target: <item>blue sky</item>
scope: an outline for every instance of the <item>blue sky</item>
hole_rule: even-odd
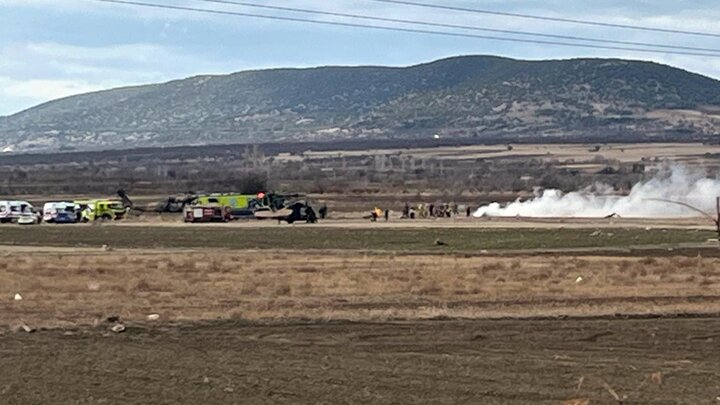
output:
[[[100,3],[92,0],[0,0],[0,115],[7,115],[48,100],[79,93],[127,85],[159,82],[200,74],[214,74],[273,67],[303,67],[323,65],[408,65],[461,54],[489,54],[528,59],[587,57],[617,57],[657,61],[720,79],[720,57],[687,56],[561,47],[356,29],[161,10],[146,9]],[[715,0],[596,1],[422,0],[440,4],[659,27],[720,33],[720,4]],[[364,0],[253,0],[258,3],[486,27],[713,48],[720,49],[720,39],[592,27],[390,5]],[[150,2],[256,13],[293,15],[226,5],[214,5],[191,0],[145,0]]]

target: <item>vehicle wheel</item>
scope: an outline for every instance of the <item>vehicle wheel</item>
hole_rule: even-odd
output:
[[[100,217],[102,218],[99,218],[103,221],[108,221],[112,220],[112,217],[109,215],[106,214]]]
[[[286,220],[288,224],[292,224],[294,221],[294,219],[290,217],[289,216]]]

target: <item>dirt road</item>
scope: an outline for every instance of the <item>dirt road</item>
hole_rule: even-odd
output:
[[[228,322],[130,328],[124,334],[107,333],[107,324],[93,329],[40,331],[32,334],[10,333],[0,334],[0,400],[5,403],[234,403],[270,404],[415,403],[440,404],[561,404],[574,399],[589,399],[592,404],[618,404],[612,396],[627,397],[625,404],[715,404],[720,393],[720,351],[716,350],[720,331],[720,319],[694,319],[613,320],[435,321],[391,323],[347,323],[258,325]]]

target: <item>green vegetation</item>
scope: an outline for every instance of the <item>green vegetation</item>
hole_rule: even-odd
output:
[[[709,231],[672,229],[664,230],[622,229],[605,229],[599,232],[592,229],[501,229],[463,228],[375,229],[361,228],[355,229],[284,225],[256,228],[224,226],[203,226],[189,227],[97,225],[93,226],[41,226],[25,228],[10,226],[0,228],[0,235],[4,241],[12,241],[15,245],[89,247],[106,245],[117,248],[216,248],[239,249],[334,249],[411,252],[458,252],[479,253],[484,250],[559,249],[586,248],[627,248],[646,245],[674,245],[682,243],[702,243],[715,235]],[[436,245],[435,240],[441,240],[446,245]]]
[[[512,135],[522,131],[524,135],[549,135],[625,134],[629,136],[655,134],[713,135],[719,131],[712,119],[671,120],[645,115],[650,111],[660,109],[700,109],[720,105],[720,81],[656,63],[610,59],[584,59],[541,61],[522,61],[490,56],[464,56],[403,68],[371,67],[325,67],[305,69],[274,69],[215,76],[200,76],[159,84],[117,89],[74,96],[47,103],[9,117],[0,117],[0,136],[19,150],[72,148],[89,149],[138,146],[318,139],[351,139],[362,134],[376,138],[428,136],[439,131],[449,135],[482,137]]]

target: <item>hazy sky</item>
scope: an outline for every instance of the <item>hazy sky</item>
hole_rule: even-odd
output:
[[[720,57],[708,57],[650,54],[627,51],[597,50],[446,37],[334,27],[226,16],[212,16],[178,11],[156,10],[100,3],[93,0],[0,0],[0,115],[10,114],[42,102],[63,96],[124,85],[157,82],[206,73],[226,73],[249,69],[275,67],[301,67],[321,65],[408,65],[460,54],[488,54],[530,59],[583,57],[617,57],[658,61],[720,79]],[[624,0],[564,1],[462,0],[420,0],[442,4],[666,28],[720,33],[720,3],[716,0]],[[592,27],[390,5],[364,0],[247,0],[259,3],[476,26],[660,43],[720,49],[720,39]],[[274,12],[227,5],[221,6],[189,0],[144,0],[150,2],[269,14]]]

